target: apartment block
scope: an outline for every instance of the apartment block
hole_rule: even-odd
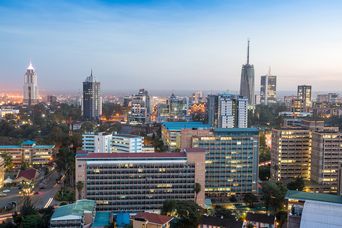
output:
[[[203,148],[206,152],[206,186],[205,190],[207,196],[214,198],[224,197],[236,194],[253,193],[257,193],[258,169],[258,157],[259,133],[257,129],[253,128],[229,128],[225,129],[213,129],[213,135],[203,136],[194,136],[192,139],[192,146],[195,148]]]
[[[56,145],[37,145],[36,141],[28,140],[21,143],[23,144],[17,145],[0,145],[0,153],[7,153],[12,156],[12,160],[13,164],[18,166],[22,164],[24,162],[31,164],[36,164],[38,165],[47,164],[52,161],[52,156],[55,146]]]
[[[195,183],[199,183],[203,190],[205,189],[205,152],[200,149],[188,149],[181,152],[171,153],[167,152],[161,153],[97,153],[76,154],[76,184],[79,180],[85,184],[79,196],[77,191],[77,197],[95,200],[97,205],[97,209],[101,211],[114,211],[114,213],[121,211],[137,212],[142,211],[147,211],[151,212],[160,210],[164,201],[173,199],[180,200],[195,200],[195,194],[194,189]],[[197,197],[197,203],[204,207],[204,191],[201,191]]]
[[[289,179],[294,178],[299,176],[305,179],[310,180],[311,148],[311,131],[300,127],[296,128],[291,128],[273,129],[272,132],[271,162],[271,177],[276,180],[285,179]]]

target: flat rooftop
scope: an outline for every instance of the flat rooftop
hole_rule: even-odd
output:
[[[208,124],[205,124],[201,122],[163,122],[162,124],[166,129],[171,130],[179,131],[185,129],[191,129],[195,128],[196,129],[200,128],[201,129],[208,129],[212,127]]]
[[[304,201],[308,200],[315,201],[327,202],[332,203],[342,204],[342,196],[334,195],[331,194],[315,193],[304,192],[292,190],[288,190],[286,194],[285,199],[291,199]]]

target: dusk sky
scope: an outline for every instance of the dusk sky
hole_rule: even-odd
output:
[[[295,90],[298,84],[311,84],[314,91],[340,91],[342,83],[342,1],[316,1],[312,0],[260,1],[189,0],[129,1],[48,1],[0,0],[0,71],[1,81],[0,88],[22,90],[25,71],[31,59],[38,75],[38,83],[41,90],[79,91],[83,80],[90,74],[91,68],[105,91],[143,88],[181,90],[187,89],[216,90],[239,90],[241,66],[246,62],[246,51],[247,37],[251,40],[250,62],[254,64],[256,88],[259,89],[260,75],[267,73],[270,65],[273,73],[278,76],[278,90]]]

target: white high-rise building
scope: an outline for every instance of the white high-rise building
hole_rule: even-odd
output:
[[[140,136],[127,134],[107,134],[103,132],[96,133],[87,133],[82,135],[82,149],[85,151],[97,153],[106,153],[121,152],[134,153],[143,152],[144,138]]]
[[[277,101],[277,97],[276,86],[277,76],[273,75],[271,75],[271,71],[269,68],[269,73],[266,75],[261,76],[260,93],[260,103],[266,105],[271,104],[275,104]]]
[[[38,90],[37,79],[37,75],[33,66],[32,65],[31,61],[26,71],[24,78],[23,97],[24,97],[23,102],[24,105],[28,105],[28,106],[37,104],[38,102]]]
[[[220,94],[218,95],[210,95],[208,98],[208,115],[209,123],[212,127],[219,128],[248,128],[248,99],[244,97],[235,95],[227,94]]]

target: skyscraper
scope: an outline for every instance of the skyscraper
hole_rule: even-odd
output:
[[[261,76],[260,95],[261,96],[260,103],[265,105],[277,103],[276,96],[276,82],[277,78],[275,75],[271,75],[271,71],[269,69],[269,73],[265,75]]]
[[[227,94],[223,94],[225,93],[217,95],[209,95],[208,98],[207,108],[208,110],[208,122],[212,127],[219,128],[248,128],[248,100],[244,97],[236,95]]]
[[[83,83],[83,92],[82,109],[82,113],[84,118],[89,120],[94,119],[98,119],[102,113],[102,99],[100,95],[100,82],[97,82],[94,77],[92,72],[91,70],[91,75],[87,77],[85,81]]]
[[[128,114],[128,120],[130,124],[144,124],[149,122],[150,118],[151,111],[150,106],[150,98],[147,90],[143,89],[140,89],[138,94],[132,96],[131,106],[131,110]]]
[[[32,65],[31,61],[26,71],[24,78],[23,97],[24,97],[23,104],[28,106],[37,104],[38,102],[38,90],[37,79],[37,75],[33,66]]]
[[[309,85],[300,85],[298,86],[297,95],[298,98],[301,102],[301,111],[304,112],[309,112],[312,106],[312,87]]]
[[[254,106],[255,103],[254,98],[255,100],[254,92],[255,94],[254,88],[255,90],[254,79],[254,66],[250,64],[249,63],[249,45],[250,41],[248,39],[247,56],[247,63],[242,66],[241,76],[240,87],[240,95],[247,98],[248,99],[248,103],[250,106]]]

